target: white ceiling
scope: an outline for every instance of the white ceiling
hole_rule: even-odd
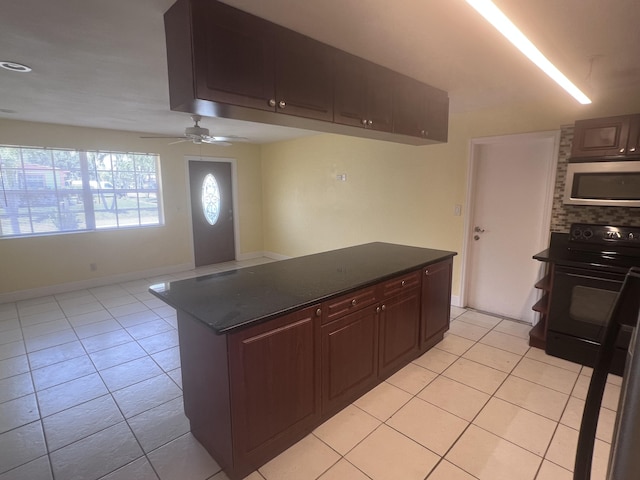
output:
[[[0,59],[23,63],[34,69],[26,75],[0,69],[0,118],[114,129],[177,136],[191,123],[187,114],[169,111],[163,15],[175,0],[22,0],[3,2],[0,18]],[[224,2],[247,11],[450,92],[452,112],[499,107],[506,104],[543,103],[581,115],[576,102],[534,67],[463,0],[228,0]],[[623,105],[626,96],[640,96],[640,3],[636,0],[494,0],[540,50],[593,99],[594,103]],[[260,144],[310,134],[300,130],[207,117],[202,123],[216,135],[240,135]]]

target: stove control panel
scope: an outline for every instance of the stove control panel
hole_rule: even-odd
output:
[[[571,225],[570,238],[570,242],[586,242],[592,244],[609,244],[614,243],[623,246],[636,246],[640,248],[640,227],[619,227],[608,225],[600,225],[575,223]]]

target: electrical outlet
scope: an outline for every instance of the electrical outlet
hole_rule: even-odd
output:
[[[341,181],[346,182],[347,178],[347,175],[345,174],[339,174],[335,176],[338,181]]]

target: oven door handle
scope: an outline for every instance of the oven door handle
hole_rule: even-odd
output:
[[[573,480],[590,480],[592,460],[600,409],[609,370],[613,359],[616,341],[622,325],[636,326],[640,312],[640,268],[632,267],[626,276],[619,294],[611,311],[603,339],[592,375],[585,403],[578,440],[574,469]],[[637,445],[631,446],[625,446],[621,444],[620,448],[633,448],[632,452],[627,452],[625,459],[637,454]],[[611,447],[612,455],[616,450],[616,437]],[[619,411],[625,399],[621,396],[618,409]],[[623,390],[627,382],[623,382]],[[616,428],[615,438],[618,434]]]
[[[591,270],[581,268],[577,268],[560,266],[556,266],[554,275],[559,276],[564,276],[576,278],[581,278],[596,281],[610,281],[622,284],[625,278],[625,274],[610,272],[603,272],[599,271],[596,273]]]

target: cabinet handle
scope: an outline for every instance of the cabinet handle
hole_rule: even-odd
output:
[[[275,107],[276,106],[276,102],[275,99],[271,99],[268,101],[268,105],[271,107]]]
[[[353,306],[356,306],[357,302],[356,298],[355,300],[354,298],[351,302],[352,307]]]
[[[421,136],[426,137],[428,136],[429,132],[426,130],[421,130]]]
[[[382,308],[378,307],[376,309],[376,313],[380,313],[381,309]]]
[[[286,105],[285,101],[281,100],[278,104],[279,108],[283,109],[287,106]]]
[[[637,150],[635,149],[637,148],[633,147],[629,149],[630,152],[634,152]]]
[[[430,273],[428,269],[426,270],[425,271],[425,275],[427,275],[427,277]]]
[[[316,311],[316,316],[320,317],[322,313],[321,307],[320,309],[319,307]]]
[[[401,283],[401,285],[403,288],[406,284],[406,282],[404,279]]]
[[[619,148],[619,153],[624,153],[625,152],[625,148],[621,148],[620,150]]]
[[[367,123],[367,119],[362,119],[361,121],[362,125],[366,127]]]
[[[384,303],[381,307],[381,310],[384,311],[386,310],[386,306]]]
[[[373,122],[372,120],[368,120],[367,123],[368,126],[370,126],[374,123]]]

